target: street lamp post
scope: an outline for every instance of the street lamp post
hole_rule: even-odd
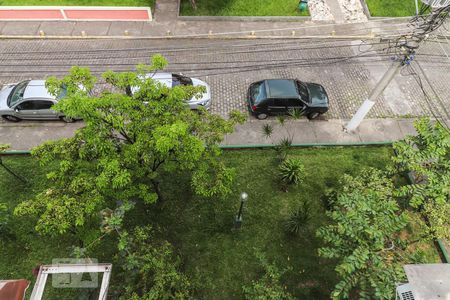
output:
[[[241,200],[240,207],[237,215],[235,219],[234,228],[236,229],[240,229],[242,222],[242,215],[244,203],[244,201],[245,203],[248,197],[248,194],[244,192],[242,192],[240,196]]]

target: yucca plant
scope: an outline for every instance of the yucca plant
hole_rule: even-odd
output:
[[[310,227],[310,222],[312,218],[311,209],[311,205],[309,201],[303,201],[297,208],[291,212],[289,216],[285,222],[285,227],[286,231],[293,234],[297,234],[306,232]]]
[[[273,132],[273,126],[271,124],[265,123],[267,124],[264,124],[262,130],[263,132],[263,136],[266,138],[270,138],[272,136]]]
[[[282,162],[286,159],[290,148],[291,148],[292,144],[292,139],[288,138],[289,137],[284,137],[279,141],[275,147],[276,152],[279,159]]]
[[[296,158],[288,158],[283,161],[279,167],[279,172],[280,178],[283,183],[290,184],[298,184],[303,180],[304,174],[304,167],[300,159]]]

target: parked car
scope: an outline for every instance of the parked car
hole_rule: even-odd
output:
[[[205,92],[199,97],[192,97],[188,102],[189,107],[194,110],[200,107],[204,107],[205,109],[209,109],[211,104],[211,94],[209,85],[205,82],[199,79],[187,77],[183,75],[172,73],[158,72],[147,77],[151,78],[170,88],[174,87],[178,85],[203,86],[205,87]],[[137,88],[132,88],[133,93],[137,91]]]
[[[65,116],[61,113],[55,111],[51,108],[60,99],[65,96],[64,92],[56,97],[50,95],[45,86],[45,80],[28,80],[18,83],[5,85],[0,91],[0,116],[6,120],[16,122],[23,119],[34,120],[52,120],[61,119],[66,122],[73,122],[73,119]]]
[[[267,79],[250,84],[248,91],[247,99],[249,109],[253,115],[260,119],[266,119],[269,115],[286,114],[293,110],[297,110],[308,117],[308,119],[315,119],[320,115],[328,111],[328,106],[329,102],[327,94],[323,86],[315,83],[309,83],[291,79]]]

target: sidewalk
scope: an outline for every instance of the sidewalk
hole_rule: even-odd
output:
[[[244,37],[258,38],[269,37],[294,37],[322,36],[326,37],[333,36],[355,36],[363,38],[367,38],[375,34],[388,32],[392,34],[405,29],[405,18],[371,20],[367,22],[351,23],[345,23],[345,17],[337,0],[326,0],[333,13],[335,22],[325,21],[312,22],[310,18],[298,17],[194,17],[178,17],[178,0],[157,0],[154,13],[154,21],[149,22],[137,21],[21,21],[0,21],[0,38],[45,38],[57,38],[128,38],[132,37],[141,38],[182,38],[205,37],[215,38]]]
[[[408,135],[415,134],[413,123],[414,119],[366,119],[355,133],[343,133],[344,120],[312,121],[305,120],[287,121],[284,128],[280,128],[276,120],[264,121],[250,119],[246,124],[237,126],[235,132],[225,137],[223,145],[263,145],[276,144],[280,139],[289,135],[293,137],[293,144],[342,144],[388,142],[397,141]],[[68,124],[57,121],[44,123],[23,121],[19,123],[0,123],[0,144],[4,143],[11,144],[11,150],[28,150],[48,140],[53,140],[72,136],[75,130],[83,126],[82,122]],[[264,137],[262,128],[265,123],[271,123],[274,128],[273,135],[269,138]]]

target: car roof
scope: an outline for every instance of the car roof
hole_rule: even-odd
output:
[[[297,87],[295,80],[289,79],[267,79],[269,80],[265,80],[266,84],[267,94],[268,98],[299,98],[299,95]]]
[[[155,80],[168,87],[172,87],[172,73],[162,72],[157,72],[154,74],[152,74],[151,78]],[[149,75],[148,73],[147,75]]]
[[[23,99],[36,98],[52,99],[55,100],[55,97],[49,94],[49,93],[45,86],[45,80],[30,80],[24,92]]]

